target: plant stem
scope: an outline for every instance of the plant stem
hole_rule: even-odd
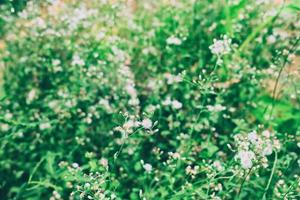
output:
[[[271,183],[272,179],[273,178],[276,167],[278,157],[277,152],[275,149],[274,153],[275,151],[275,158],[274,163],[273,165],[271,174],[269,178],[268,183],[266,187],[265,191],[263,195],[263,198],[261,199],[265,200],[266,199],[266,195]]]
[[[244,184],[247,178],[250,174],[253,168],[253,165],[249,170],[245,177],[244,178],[239,188],[238,194],[238,198],[239,198]]]

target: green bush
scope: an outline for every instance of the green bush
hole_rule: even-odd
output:
[[[29,2],[24,10],[16,16],[1,14],[5,24],[4,48],[0,48],[0,66],[3,70],[3,93],[0,108],[0,159],[0,195],[7,199],[206,199],[299,199],[299,140],[300,134],[299,75],[294,74],[292,60],[299,50],[299,14],[296,2],[276,5],[267,1],[213,1],[207,0],[183,1],[137,1],[135,10],[129,8],[125,2],[101,1],[96,0],[86,1],[69,1]]]

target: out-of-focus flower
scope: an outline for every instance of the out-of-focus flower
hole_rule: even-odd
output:
[[[255,156],[254,152],[250,151],[240,151],[237,156],[240,159],[242,168],[247,169],[251,168],[253,166],[253,162],[252,162],[255,157]]]
[[[230,39],[225,35],[222,40],[220,40],[214,39],[213,42],[214,42],[209,48],[213,54],[214,54],[218,56],[220,56],[225,55],[230,53],[231,49],[230,47],[231,43],[231,39]]]
[[[143,169],[144,168],[146,172],[151,172],[152,170],[152,165],[148,163],[146,163],[143,165]]]
[[[182,41],[178,38],[174,36],[172,36],[168,38],[166,42],[168,43],[166,44],[173,45],[181,45],[182,43]]]
[[[144,119],[143,119],[141,123],[142,126],[146,129],[151,129],[152,125],[152,121],[148,118]]]

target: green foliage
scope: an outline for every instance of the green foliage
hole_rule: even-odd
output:
[[[96,0],[86,1],[73,0],[69,1],[28,2],[26,8],[15,16],[3,12],[0,16],[5,27],[2,49],[0,44],[0,67],[3,78],[0,109],[0,195],[6,199],[184,199],[299,199],[299,144],[300,132],[299,75],[294,68],[293,60],[299,50],[299,16],[297,1],[278,5],[264,1],[214,1],[206,0],[184,1],[137,1],[134,9],[123,2],[100,1]]]

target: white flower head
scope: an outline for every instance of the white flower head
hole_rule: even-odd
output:
[[[253,165],[253,160],[255,157],[255,156],[254,152],[250,151],[240,151],[237,156],[240,159],[242,168],[247,169],[251,168]]]
[[[152,128],[152,124],[153,124],[151,120],[148,118],[144,119],[143,119],[141,123],[142,126],[146,129],[151,129]]]
[[[108,160],[105,158],[101,158],[99,162],[100,162],[100,163],[103,167],[108,168]]]
[[[74,67],[76,65],[80,66],[84,66],[85,64],[84,60],[80,58],[78,54],[75,54],[72,59],[72,63],[71,63]]]
[[[144,168],[146,172],[151,172],[152,170],[152,165],[148,163],[146,163],[143,165],[143,169]]]
[[[271,134],[272,133],[268,130],[264,130],[262,133],[263,136],[267,138],[270,138]]]
[[[224,169],[224,168],[219,160],[215,160],[217,161],[214,161],[213,166],[219,171],[223,171]]]
[[[267,156],[272,154],[273,148],[273,147],[271,143],[267,143],[265,148],[263,149],[262,154],[262,155]]]
[[[256,131],[253,131],[248,134],[248,139],[251,143],[256,144],[258,139],[258,137]]]
[[[27,103],[30,103],[36,98],[37,94],[36,90],[34,89],[33,89],[28,93],[27,97],[26,101],[27,99]]]
[[[168,45],[181,45],[182,43],[182,41],[178,38],[174,36],[170,36],[172,37],[169,37],[166,41]]]
[[[46,123],[41,123],[39,126],[40,130],[50,129],[51,128],[51,124],[48,122],[44,122]]]
[[[177,100],[173,100],[172,103],[172,107],[175,109],[181,109],[182,107],[182,103]]]
[[[224,38],[220,40],[214,39],[213,41],[215,42],[208,48],[211,50],[212,54],[214,54],[218,56],[218,57],[224,55],[229,54],[231,50],[230,46],[231,44],[231,39],[229,39],[226,35],[222,37]]]

